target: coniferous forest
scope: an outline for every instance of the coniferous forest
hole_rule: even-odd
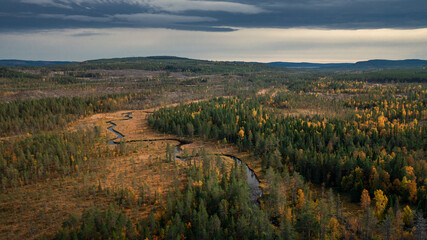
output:
[[[293,69],[253,63],[215,62],[169,57],[109,59],[40,67],[0,68],[0,239],[409,239],[427,239],[427,172],[426,151],[427,89],[425,68],[381,70]]]

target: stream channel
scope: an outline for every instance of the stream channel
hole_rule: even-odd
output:
[[[239,165],[244,164],[246,170],[247,178],[247,183],[250,189],[250,199],[254,204],[259,205],[258,199],[262,196],[263,193],[260,187],[260,183],[258,178],[253,170],[249,168],[247,164],[245,164],[238,158],[232,155],[224,154],[220,154],[220,156],[228,157],[235,161]],[[159,139],[137,140],[126,141],[129,142],[143,142],[164,141],[169,140],[174,141],[178,141],[179,143],[176,147],[174,156],[176,160],[186,161],[187,160],[178,156],[182,151],[181,146],[192,143],[189,141],[179,139],[170,138],[168,139]],[[117,136],[116,138],[108,141],[108,145],[117,145],[121,141],[117,141],[124,137],[124,135],[114,129],[117,125],[110,121],[106,122],[112,125],[106,129],[112,132]],[[130,120],[132,112],[127,112],[129,113],[124,113],[125,120]]]

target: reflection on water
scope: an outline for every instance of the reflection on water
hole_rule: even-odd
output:
[[[252,202],[257,203],[258,203],[258,198],[262,196],[262,191],[260,187],[260,183],[254,171],[253,170],[249,168],[247,164],[244,164],[246,170],[247,178],[247,182],[250,188],[250,198]],[[234,156],[230,155],[222,155],[232,159],[238,163],[238,165],[242,165],[242,161]]]
[[[182,150],[181,146],[185,144],[189,144],[187,143],[180,142],[180,144],[176,146],[175,147],[174,156],[175,160],[180,160],[185,162],[186,160],[186,159],[179,156],[178,156],[181,152],[182,154]]]
[[[133,118],[130,116],[132,113],[133,112],[124,113],[127,114],[123,117],[128,118],[125,120],[129,120]]]
[[[108,123],[112,125],[106,129],[112,132],[117,135],[117,138],[108,141],[109,146],[110,145],[117,145],[116,141],[123,138],[125,136],[123,135],[117,131],[113,129],[113,128],[117,126],[116,124],[110,121],[106,123]],[[133,113],[131,112],[127,112],[129,113],[123,113],[126,115],[123,117],[128,118],[124,120],[129,120],[133,118],[130,115]]]
[[[124,137],[122,134],[113,129],[113,128],[117,126],[117,125],[112,122],[106,122],[112,125],[108,128],[106,129],[112,132],[117,135],[117,138],[110,140],[108,142],[109,145],[117,145],[118,143],[114,142]]]

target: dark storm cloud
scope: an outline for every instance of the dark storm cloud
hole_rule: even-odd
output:
[[[427,27],[427,0],[263,0],[206,1],[196,0],[2,0],[0,11],[0,31],[18,31],[48,29],[79,28],[102,28],[121,27],[144,28],[165,28],[208,31],[225,31],[240,27],[313,28],[340,29],[361,29],[394,28],[410,29]]]
[[[289,28],[297,27],[310,28],[343,29],[365,29],[388,28],[423,28],[427,26],[427,1],[423,0],[291,0],[277,1],[267,0],[257,5],[268,11],[259,14],[255,17],[249,16],[237,16],[221,14],[221,17],[217,16],[221,23],[233,22],[233,26],[250,27],[266,27]],[[259,1],[250,0],[245,2],[249,4],[254,4]]]

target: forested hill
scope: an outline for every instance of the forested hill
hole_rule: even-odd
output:
[[[275,62],[267,63],[267,65],[271,66],[291,68],[297,68],[304,69],[304,68],[311,69],[334,69],[347,70],[367,70],[390,69],[415,68],[420,68],[427,67],[427,60],[413,59],[408,59],[404,60],[375,60],[361,61],[354,63],[313,63],[303,62],[299,63],[291,62]]]
[[[0,60],[0,67],[34,67],[49,66],[53,65],[66,64],[73,63],[75,62],[67,61],[41,61],[23,60],[19,60],[11,59],[9,60]]]
[[[153,71],[185,72],[199,73],[204,74],[229,73],[241,73],[270,70],[273,71],[282,70],[277,68],[260,63],[230,62],[201,60],[168,56],[155,56],[151,57],[137,57],[121,58],[105,59],[91,60],[73,64],[52,66],[54,69],[63,71],[78,70],[103,69],[112,70],[129,69],[133,69]]]
[[[413,59],[409,59],[405,60],[375,60],[363,61],[355,63],[354,66],[356,68],[416,68],[427,67],[427,60]]]
[[[62,66],[63,70],[78,68],[92,69],[97,68],[129,69],[130,68],[135,69],[156,70],[179,71],[185,71],[198,72],[210,70],[214,67],[223,69],[228,68],[238,69],[241,68],[251,68],[258,69],[263,68],[272,69],[278,67],[301,69],[311,69],[350,70],[366,70],[392,69],[415,68],[423,68],[427,67],[427,60],[414,59],[400,60],[375,60],[361,61],[354,63],[321,63],[299,62],[272,62],[268,63],[250,62],[241,62],[213,61],[192,59],[173,56],[152,56],[150,57],[136,57],[118,58],[90,60],[81,62],[65,61],[41,61],[19,60],[0,60],[0,67],[29,67],[52,66],[57,67]]]

